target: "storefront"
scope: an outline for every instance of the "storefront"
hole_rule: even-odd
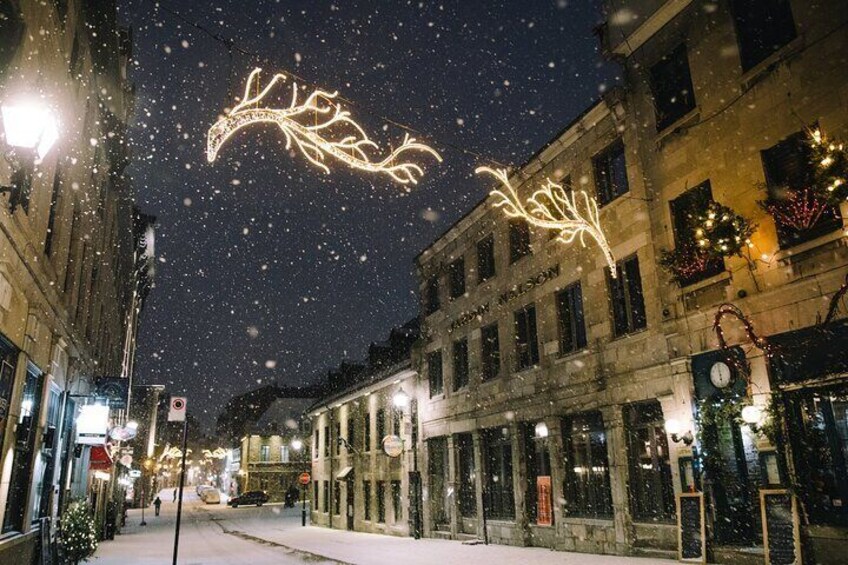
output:
[[[772,336],[768,340],[774,351],[770,366],[775,409],[782,411],[788,445],[783,445],[784,460],[780,462],[788,473],[790,485],[798,491],[808,521],[807,528],[809,547],[816,557],[848,554],[848,319]]]

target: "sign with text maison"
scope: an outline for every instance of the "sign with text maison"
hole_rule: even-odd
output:
[[[559,276],[561,267],[557,264],[542,271],[507,290],[500,293],[497,300],[497,306],[504,306],[534,289],[543,285]],[[486,302],[470,310],[463,312],[454,320],[450,323],[450,330],[452,331],[464,326],[482,317],[490,312],[491,308],[490,302]]]

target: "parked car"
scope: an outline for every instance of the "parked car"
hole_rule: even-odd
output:
[[[196,494],[200,497],[202,497],[202,495],[205,490],[213,489],[215,488],[209,485],[198,485],[196,488]]]
[[[257,491],[248,491],[238,496],[234,497],[229,500],[228,504],[234,508],[238,507],[240,505],[252,505],[261,506],[270,499],[265,491],[255,490]]]
[[[220,504],[221,500],[220,493],[218,489],[210,487],[202,490],[200,497],[206,504]]]

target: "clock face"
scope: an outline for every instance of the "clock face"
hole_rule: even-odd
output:
[[[723,388],[730,384],[732,377],[731,371],[727,364],[723,362],[717,362],[710,368],[710,379],[713,385],[719,388]]]

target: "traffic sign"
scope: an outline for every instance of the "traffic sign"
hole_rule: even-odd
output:
[[[186,397],[171,397],[170,408],[168,416],[168,421],[185,421],[186,417]]]
[[[298,481],[301,485],[305,486],[309,484],[311,480],[311,476],[308,472],[304,472],[299,475],[298,480]]]

